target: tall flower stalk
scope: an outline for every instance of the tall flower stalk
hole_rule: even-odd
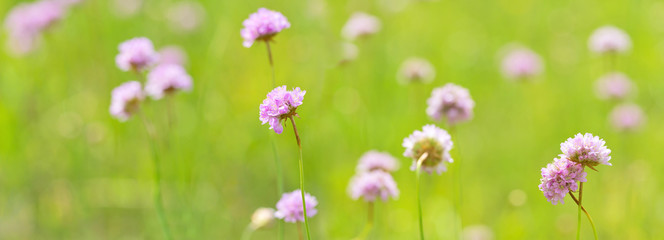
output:
[[[424,240],[424,232],[422,214],[421,198],[420,183],[420,179],[421,167],[424,160],[428,157],[428,153],[426,152],[417,160],[416,167],[416,181],[417,203],[417,208],[418,214],[419,226],[420,240]]]
[[[304,171],[303,158],[301,142],[293,116],[291,115],[289,118],[292,124],[294,133],[297,143],[299,151],[299,173],[300,189],[304,189]],[[307,238],[307,239],[311,239],[310,234],[307,213],[305,197],[304,191],[300,191],[303,204],[304,222]]]

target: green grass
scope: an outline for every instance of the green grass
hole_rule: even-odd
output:
[[[401,139],[430,122],[424,111],[431,90],[450,81],[468,88],[476,103],[474,120],[459,126],[454,137],[460,149],[449,171],[440,176],[421,175],[425,234],[430,239],[453,239],[455,173],[462,179],[463,191],[460,213],[465,227],[480,224],[490,227],[498,239],[572,239],[576,233],[576,207],[568,197],[564,205],[550,205],[538,189],[541,168],[559,154],[559,143],[581,131],[603,136],[612,152],[612,167],[599,166],[600,172],[589,172],[584,189],[584,206],[592,214],[601,239],[664,239],[664,197],[662,171],[664,103],[662,68],[664,61],[664,4],[648,1],[444,1],[408,3],[400,12],[388,11],[383,2],[402,2],[406,0],[366,1],[204,1],[205,23],[193,34],[181,34],[171,30],[160,16],[169,1],[146,0],[142,11],[132,18],[118,18],[109,10],[111,2],[89,0],[71,10],[69,16],[49,31],[34,54],[15,59],[6,51],[0,51],[0,239],[164,239],[152,201],[152,164],[148,138],[138,117],[122,124],[108,114],[111,89],[135,76],[118,70],[114,61],[119,42],[141,35],[152,39],[157,48],[172,44],[183,46],[190,58],[187,68],[194,79],[194,91],[175,96],[176,125],[169,131],[166,120],[166,101],[150,101],[144,107],[147,117],[156,122],[161,156],[163,188],[167,216],[176,239],[238,239],[256,207],[273,207],[279,198],[270,132],[258,119],[258,108],[272,84],[265,46],[261,42],[248,49],[241,46],[241,21],[261,6],[283,12],[293,26],[276,36],[273,51],[278,85],[298,86],[307,91],[297,122],[304,151],[306,191],[319,198],[319,214],[310,219],[312,239],[348,239],[360,233],[365,225],[366,203],[349,199],[346,189],[360,155],[372,149],[390,152],[401,160],[401,169],[393,175],[401,191],[399,200],[377,203],[375,227],[369,239],[415,239],[418,234],[414,172],[408,169],[412,161],[402,157]],[[633,101],[643,106],[649,119],[643,130],[633,134],[617,134],[606,121],[613,104],[596,99],[593,82],[604,72],[602,59],[587,51],[587,38],[596,27],[613,23],[630,34],[634,47],[630,54],[619,57],[618,68],[633,79],[640,90]],[[540,53],[545,62],[545,73],[533,84],[514,84],[501,78],[497,53],[502,46],[517,41]],[[356,9],[368,12],[381,18],[384,28],[375,36],[356,42],[361,52],[356,60],[340,68],[340,29]],[[436,67],[437,75],[432,85],[399,85],[395,75],[401,62],[412,55],[426,58]],[[285,175],[285,191],[298,189],[298,151],[290,124],[276,140]],[[527,198],[522,206],[511,205],[507,196],[514,190],[523,191]],[[277,227],[256,232],[252,239],[276,239]],[[0,16],[4,17],[16,0],[0,1]],[[295,224],[285,224],[286,239],[297,238]],[[582,239],[593,239],[588,221],[582,222]],[[3,31],[0,40],[4,46],[8,35]]]

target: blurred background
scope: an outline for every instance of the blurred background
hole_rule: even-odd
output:
[[[297,122],[304,150],[306,191],[319,198],[318,215],[309,219],[313,239],[349,239],[360,233],[365,223],[366,202],[351,200],[346,191],[360,155],[371,149],[389,152],[400,160],[401,168],[393,174],[401,193],[399,199],[376,204],[376,225],[368,239],[413,239],[417,237],[415,174],[408,169],[412,161],[402,156],[401,141],[413,131],[433,122],[425,115],[426,101],[433,89],[450,82],[467,87],[476,103],[474,119],[455,128],[455,161],[443,175],[423,175],[424,229],[429,239],[455,239],[454,223],[460,219],[467,239],[572,239],[576,233],[576,206],[568,197],[562,206],[548,203],[538,188],[541,169],[560,153],[559,144],[577,133],[589,132],[604,138],[612,152],[612,167],[602,166],[588,173],[583,202],[594,218],[601,239],[664,239],[664,209],[663,172],[664,114],[664,1],[476,1],[371,0],[367,1],[284,0],[266,1],[85,0],[70,5],[63,18],[43,32],[29,53],[16,53],[4,28],[0,40],[0,239],[164,239],[152,202],[152,164],[148,138],[138,117],[122,123],[109,116],[110,90],[136,76],[120,70],[114,65],[119,43],[140,35],[151,39],[157,49],[176,44],[188,55],[186,66],[194,81],[193,91],[173,97],[175,124],[167,126],[167,101],[148,101],[143,109],[160,135],[165,211],[176,239],[239,239],[256,207],[274,207],[280,196],[276,187],[275,165],[268,127],[258,121],[258,107],[271,87],[270,71],[264,42],[245,49],[239,33],[244,19],[261,7],[282,12],[293,25],[276,36],[272,47],[278,85],[298,86],[307,91]],[[588,38],[595,29],[608,24],[621,28],[632,38],[632,50],[615,58],[615,68],[630,77],[639,91],[626,101],[640,105],[647,119],[637,131],[621,132],[612,127],[609,116],[616,103],[598,99],[594,82],[606,72],[606,59],[588,50]],[[501,72],[501,49],[514,42],[528,47],[541,56],[544,71],[529,82],[508,81]],[[345,55],[341,30],[351,15],[359,10],[378,17],[383,27],[374,35],[353,41],[358,55]],[[298,189],[297,146],[289,123],[275,141],[285,174],[285,191]],[[401,84],[397,76],[402,62],[411,57],[425,58],[436,70],[434,81],[426,84]],[[0,15],[5,21],[11,8],[24,1],[4,0],[0,2]],[[257,231],[252,239],[276,239],[277,227]],[[286,239],[296,239],[295,224],[285,224]],[[584,239],[592,239],[592,231],[584,216],[582,223]],[[461,196],[455,195],[456,179],[461,179]],[[461,208],[455,211],[454,202],[458,196]],[[467,235],[488,235],[488,238],[471,238]]]

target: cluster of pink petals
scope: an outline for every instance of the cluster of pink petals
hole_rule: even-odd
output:
[[[291,91],[287,91],[287,87],[285,85],[276,88],[267,94],[267,97],[260,106],[260,113],[259,120],[262,121],[262,124],[269,123],[271,129],[273,129],[276,133],[281,134],[283,131],[283,127],[281,124],[281,120],[291,117],[295,115],[295,111],[303,102],[303,98],[307,91],[302,91],[298,86]]]
[[[180,65],[184,66],[186,64],[187,60],[187,56],[184,50],[181,48],[177,46],[167,46],[160,49],[158,55],[159,53],[159,63],[157,64],[173,64]]]
[[[645,122],[645,115],[642,109],[638,105],[629,103],[625,103],[617,106],[613,109],[610,115],[610,121],[613,127],[617,130],[623,132],[635,131],[639,129]]]
[[[590,37],[588,44],[591,51],[602,54],[605,53],[623,53],[629,51],[631,48],[631,40],[628,34],[622,30],[614,26],[609,25],[598,28],[594,31]]]
[[[564,155],[560,155],[560,157],[555,159],[553,163],[548,164],[546,168],[542,168],[541,171],[542,178],[540,179],[541,183],[539,187],[548,201],[555,205],[559,202],[564,204],[564,197],[571,191],[577,191],[578,187],[578,182],[586,182],[586,172],[584,172],[584,168],[581,164],[571,161]]]
[[[608,149],[605,145],[605,141],[602,139],[589,133],[583,134],[579,133],[572,138],[568,138],[565,142],[561,143],[561,150],[566,157],[570,160],[579,163],[583,165],[592,167],[601,164],[612,166],[610,162],[609,164],[611,150]]]
[[[362,155],[357,166],[357,172],[366,172],[378,170],[386,172],[394,172],[399,168],[399,164],[397,160],[390,154],[386,152],[380,152],[375,150],[371,150]]]
[[[130,81],[123,84],[115,88],[112,92],[111,97],[110,114],[115,117],[121,121],[125,121],[129,119],[140,107],[140,103],[144,100],[145,96],[140,83],[136,81]]]
[[[381,26],[380,20],[376,17],[363,12],[355,12],[350,18],[347,22],[342,29],[342,36],[348,40],[354,40],[361,37],[365,37],[376,33],[380,30]]]
[[[529,79],[541,73],[543,68],[542,60],[538,54],[527,48],[523,47],[519,47],[510,50],[503,58],[501,67],[503,74],[506,78],[516,80]]]
[[[368,202],[372,202],[379,198],[383,201],[387,201],[390,196],[395,199],[399,196],[399,191],[395,182],[390,173],[378,170],[372,171],[359,173],[351,179],[349,187],[349,192],[354,201],[361,197]]]
[[[450,125],[469,120],[473,117],[473,109],[475,104],[466,88],[450,83],[449,83],[444,86],[433,90],[432,95],[427,101],[428,106],[426,110],[427,115],[436,121],[440,121],[444,117]]]
[[[294,191],[289,193],[284,193],[279,201],[277,202],[276,207],[275,217],[282,219],[287,222],[304,222],[304,216],[303,205],[300,188]],[[307,217],[312,217],[316,215],[317,211],[316,207],[318,203],[317,199],[309,194],[310,193],[305,193],[305,199],[306,205]]]
[[[422,131],[417,130],[403,140],[402,145],[405,149],[403,156],[413,159],[413,162],[411,166],[411,170],[415,171],[417,166],[417,159],[421,156],[420,152],[428,152],[429,156],[423,161],[425,162],[430,161],[436,165],[422,164],[421,169],[430,174],[435,171],[439,174],[447,170],[445,163],[449,163],[453,162],[450,152],[453,146],[450,134],[446,131],[432,124],[423,126]],[[426,146],[430,149],[420,149],[423,142],[433,142],[436,146]]]
[[[6,18],[4,24],[9,36],[8,43],[11,51],[18,55],[23,55],[28,53],[34,49],[35,43],[40,36],[42,32],[46,30],[55,23],[63,18],[68,5],[62,4],[58,1],[52,0],[42,0],[30,3],[21,3],[11,9]]]
[[[256,13],[252,13],[243,23],[244,28],[241,31],[241,36],[244,38],[243,47],[251,47],[256,40],[263,40],[268,41],[275,35],[284,29],[289,28],[290,24],[286,18],[281,13],[264,8],[260,8]]]
[[[184,32],[190,32],[194,31],[204,22],[205,14],[205,10],[202,5],[198,2],[194,1],[181,1],[173,3],[167,10],[166,13],[166,18],[169,23],[170,27],[176,30]]]
[[[148,39],[144,37],[129,39],[119,45],[119,53],[116,57],[116,63],[119,68],[124,71],[135,71],[140,72],[147,69],[158,62],[159,58],[159,54],[155,50],[152,42]]]
[[[173,93],[179,90],[189,91],[192,87],[192,79],[181,65],[171,64],[161,64],[156,67],[148,74],[147,81],[145,88],[146,93],[154,99],[161,99],[166,94]]]
[[[597,82],[596,87],[597,92],[598,96],[602,99],[608,99],[621,100],[626,98],[630,94],[634,91],[635,87],[631,80],[624,74],[619,72],[612,72],[600,77]]]
[[[403,62],[400,68],[398,75],[398,79],[403,83],[409,83],[414,82],[429,83],[433,81],[435,77],[435,70],[432,64],[428,61],[426,59],[413,57],[408,59]]]

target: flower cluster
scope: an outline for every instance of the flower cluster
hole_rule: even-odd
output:
[[[289,193],[284,193],[281,198],[276,205],[275,217],[282,219],[287,222],[304,222],[304,212],[302,199],[301,195],[301,191],[302,190],[298,189],[294,191]],[[306,205],[307,217],[312,217],[316,215],[317,211],[316,207],[318,203],[317,199],[309,194],[310,193],[305,193],[305,199]]]
[[[296,111],[297,107],[301,105],[306,91],[302,91],[298,86],[291,91],[287,91],[286,86],[281,86],[274,89],[269,93],[268,92],[267,97],[260,106],[260,113],[259,120],[262,121],[262,124],[269,123],[271,129],[273,129],[276,133],[281,134],[283,131],[283,126],[281,125],[281,121],[297,115]]]
[[[630,79],[624,74],[619,72],[612,72],[605,75],[598,79],[596,86],[597,93],[600,99],[606,99],[623,100],[630,94],[634,91],[634,85]]]
[[[5,20],[4,24],[9,36],[8,41],[9,48],[15,55],[23,55],[31,52],[34,48],[36,42],[43,32],[62,19],[67,11],[69,6],[76,2],[57,0],[41,0],[30,3],[20,3],[10,10]]]
[[[159,56],[150,40],[144,37],[138,37],[126,41],[120,44],[118,48],[120,53],[116,57],[116,63],[119,68],[124,71],[130,71],[141,72],[147,69],[157,63],[159,59]]]
[[[540,181],[539,189],[543,192],[548,201],[555,205],[559,202],[564,203],[564,198],[570,190],[573,192],[578,190],[578,182],[586,182],[586,172],[584,172],[583,165],[569,160],[565,155],[560,155],[560,158],[555,158],[553,163],[549,163],[546,168],[541,168],[541,173],[542,177]]]
[[[145,89],[146,93],[154,99],[161,99],[166,94],[172,93],[179,90],[189,91],[192,87],[192,79],[181,65],[173,64],[161,64],[153,69],[148,75]]]
[[[388,153],[384,153],[373,150],[366,153],[361,157],[357,166],[357,173],[351,180],[349,186],[349,194],[355,201],[361,197],[368,202],[373,202],[378,198],[386,202],[389,197],[397,198],[399,194],[399,191],[395,182],[390,173],[398,169],[398,163],[396,159]]]
[[[241,35],[244,39],[243,46],[248,48],[252,46],[255,41],[269,41],[278,33],[285,29],[290,27],[290,24],[284,15],[279,12],[274,11],[264,8],[260,8],[256,13],[252,13],[243,23],[244,28],[241,31]]]
[[[539,55],[531,50],[527,48],[523,47],[519,47],[510,50],[503,58],[501,67],[503,75],[508,79],[517,80],[529,79],[541,73],[542,69],[542,61]]]
[[[342,29],[342,36],[348,40],[355,40],[359,38],[368,36],[372,35],[376,33],[380,30],[381,26],[380,20],[376,17],[363,12],[355,12],[349,19]]]
[[[561,143],[561,150],[566,157],[571,161],[579,163],[585,166],[593,167],[602,164],[612,166],[608,161],[612,158],[608,155],[612,152],[605,145],[605,141],[589,133],[583,134],[583,135],[579,133],[572,138],[568,138],[565,142]]]
[[[450,125],[469,120],[472,118],[475,104],[470,95],[468,90],[452,83],[449,83],[444,86],[433,90],[431,96],[427,101],[428,106],[426,110],[427,115],[438,122],[444,117]]]
[[[642,109],[638,105],[630,103],[625,103],[615,107],[610,114],[610,121],[613,127],[618,131],[623,132],[636,131],[644,124],[645,120],[645,115]]]
[[[408,58],[401,66],[397,77],[401,83],[429,83],[433,81],[435,77],[435,70],[433,66],[430,62],[425,59],[419,58]]]
[[[402,146],[405,148],[404,156],[413,159],[411,170],[416,170],[417,162],[424,153],[428,154],[422,162],[421,169],[430,174],[435,171],[439,174],[447,170],[445,163],[451,163],[453,160],[450,154],[453,144],[451,137],[448,132],[434,125],[425,125],[421,131],[417,130],[403,140]]]
[[[601,54],[612,53],[623,53],[629,51],[631,48],[631,40],[629,36],[622,30],[614,26],[607,25],[599,28],[595,30],[592,34],[589,39],[588,45],[591,51]]]
[[[110,114],[115,117],[121,121],[126,121],[132,115],[140,109],[140,103],[144,100],[145,96],[140,83],[136,81],[130,81],[123,84],[117,87],[112,91],[112,95],[110,109]]]

